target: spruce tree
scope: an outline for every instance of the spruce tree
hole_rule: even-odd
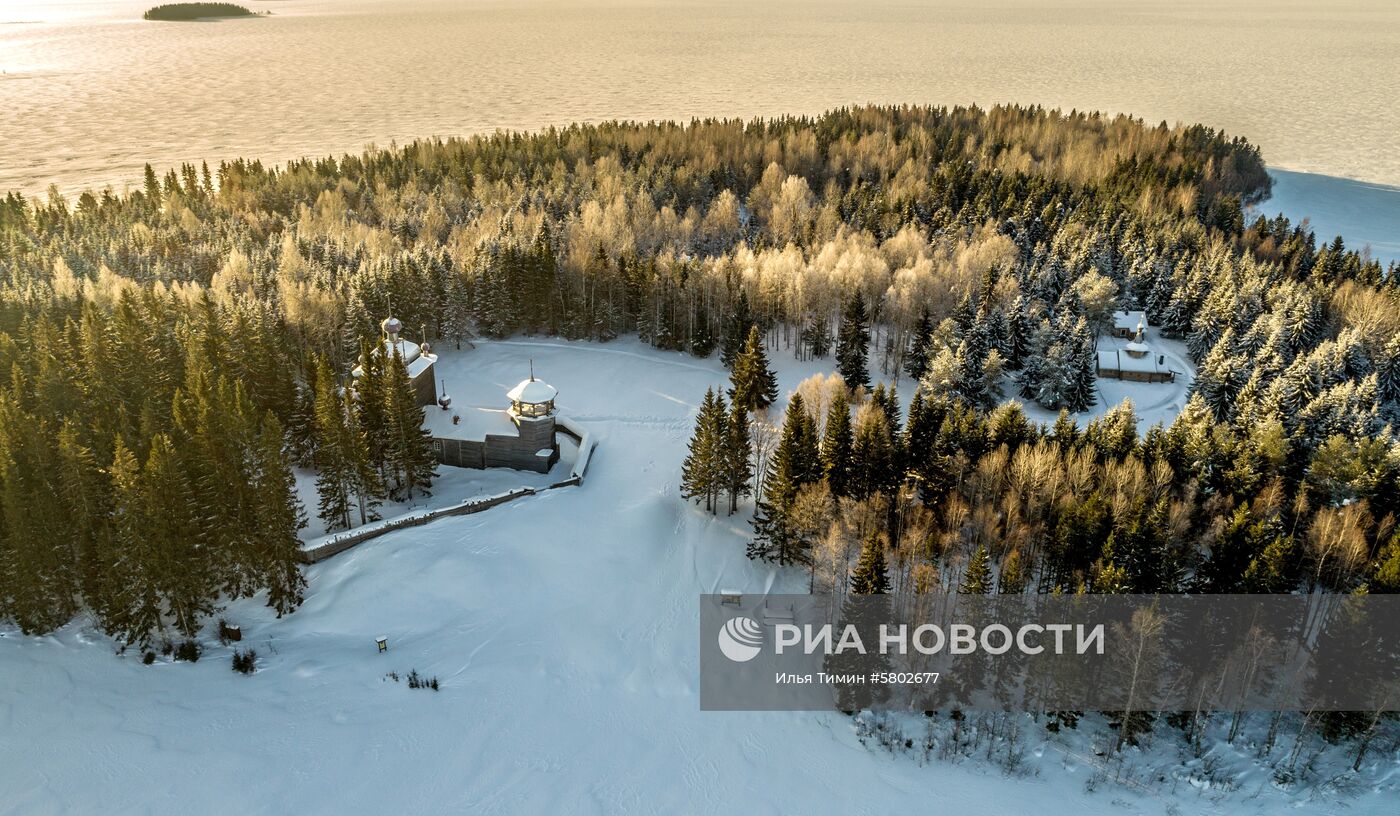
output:
[[[109,469],[112,493],[112,532],[109,551],[101,556],[102,563],[120,572],[102,582],[102,593],[94,605],[104,631],[123,642],[146,646],[164,628],[159,581],[162,565],[154,548],[155,539],[148,534],[147,495],[143,489],[141,469],[133,452],[127,448],[121,437],[116,436],[113,461]]]
[[[1199,367],[1197,376],[1192,385],[1192,392],[1199,395],[1204,403],[1212,412],[1217,421],[1224,422],[1229,421],[1242,383],[1239,362],[1233,350],[1233,332],[1227,330],[1220,340],[1206,356]]]
[[[69,548],[71,512],[53,477],[54,448],[44,428],[0,393],[0,521],[0,576],[6,581],[0,589],[0,607],[28,633],[49,631],[65,622],[75,611],[77,585]]]
[[[741,405],[734,404],[725,424],[725,439],[723,447],[723,466],[724,486],[729,498],[729,514],[737,513],[739,498],[752,494],[753,469],[751,465],[753,450],[749,416]]]
[[[316,366],[315,412],[316,426],[316,452],[314,464],[317,470],[318,513],[327,530],[344,529],[351,527],[351,510],[353,496],[358,479],[351,438],[352,434],[342,398],[328,362],[323,358],[318,358]]]
[[[92,450],[81,443],[79,432],[73,423],[65,422],[58,435],[56,483],[68,510],[70,526],[65,536],[69,544],[72,566],[81,596],[92,606],[97,606],[96,597],[100,595],[104,570],[101,558],[111,531],[106,521],[110,516],[110,500],[108,484]]]
[[[805,564],[810,556],[793,530],[787,515],[800,488],[821,479],[821,463],[815,423],[808,414],[800,394],[794,392],[786,411],[781,437],[770,461],[761,496],[757,504],[754,521],[755,538],[748,548],[749,558],[775,561],[780,564]]]
[[[203,618],[214,611],[218,588],[213,571],[216,555],[204,546],[204,529],[193,512],[196,507],[191,486],[170,438],[162,433],[154,439],[141,478],[143,513],[142,533],[148,538],[147,547],[154,561],[156,581],[175,629],[187,638],[195,637],[201,627]]]
[[[913,381],[918,382],[927,370],[929,354],[933,339],[933,326],[931,316],[927,307],[925,306],[917,323],[911,331],[909,344],[906,349],[904,365],[905,372]]]
[[[820,449],[820,453],[823,473],[828,482],[832,495],[840,497],[847,496],[851,478],[853,437],[849,404],[845,389],[838,389],[829,408]]]
[[[756,323],[746,295],[741,289],[732,311],[725,321],[723,337],[721,343],[721,362],[727,368],[732,369],[737,358],[744,348],[746,340]]]
[[[731,402],[747,411],[764,410],[778,399],[778,389],[776,378],[769,365],[758,329],[755,325],[750,330],[743,348],[733,363],[729,395]]]
[[[867,359],[870,340],[867,310],[861,293],[857,289],[845,307],[839,332],[836,356],[838,372],[852,391],[858,388],[868,388],[870,384]]]
[[[884,545],[878,533],[872,531],[864,538],[857,565],[850,578],[850,592],[855,595],[881,595],[888,594],[890,587],[884,550]]]
[[[681,493],[685,499],[695,499],[698,505],[703,497],[706,511],[717,512],[717,498],[725,484],[726,450],[726,424],[722,397],[716,394],[713,389],[708,389],[696,418],[695,428],[689,444],[689,451],[682,465]]]
[[[381,344],[373,346],[363,339],[360,344],[359,363],[360,375],[354,379],[354,421],[364,439],[369,464],[385,481],[391,477],[390,451],[391,421],[390,413],[395,397],[391,390],[389,381],[393,361],[385,359],[385,346]]]
[[[343,388],[340,395],[341,404],[340,415],[346,419],[343,429],[344,435],[341,448],[345,455],[351,477],[351,488],[355,495],[361,525],[379,518],[377,510],[385,493],[385,486],[380,474],[371,463],[366,439],[352,418],[354,410],[352,391]]]
[[[1003,561],[998,579],[998,594],[1013,595],[1024,593],[1029,581],[1028,567],[1024,562],[1020,549],[1012,549],[1007,555]]]
[[[1380,354],[1375,367],[1377,376],[1377,393],[1380,400],[1395,403],[1400,403],[1400,332],[1389,340]]]
[[[297,496],[290,453],[285,448],[283,430],[275,415],[269,412],[265,416],[256,444],[254,464],[256,505],[256,549],[259,572],[257,583],[268,590],[267,606],[275,609],[279,617],[294,610],[302,601],[306,584],[300,570],[301,549],[298,532],[307,524]]]
[[[314,370],[308,370],[303,380],[296,384],[293,397],[294,405],[287,427],[289,449],[295,466],[310,467],[314,457],[316,434],[314,377]]]
[[[922,475],[926,466],[935,452],[934,445],[942,418],[940,414],[938,400],[925,398],[924,390],[921,388],[916,390],[911,402],[902,445],[906,467]]]
[[[865,498],[877,492],[887,492],[900,481],[895,451],[883,409],[872,400],[860,412],[854,434],[851,459],[850,495],[857,498]]]
[[[1086,411],[1096,403],[1097,356],[1096,343],[1085,319],[1081,315],[1075,323],[1070,339],[1071,347],[1067,376],[1068,380],[1063,402],[1070,410],[1078,412]]]
[[[979,547],[974,553],[965,572],[959,590],[963,594],[987,595],[993,590],[993,578],[990,566],[990,556],[985,547]]]
[[[825,313],[818,313],[811,316],[803,328],[800,337],[801,342],[813,359],[824,359],[830,354],[832,341],[829,316]]]
[[[423,427],[424,413],[399,352],[396,348],[392,357],[388,362],[384,385],[384,401],[383,414],[386,420],[385,440],[387,469],[392,476],[392,496],[412,500],[415,489],[427,496],[436,473],[437,461],[432,449],[431,434]]]

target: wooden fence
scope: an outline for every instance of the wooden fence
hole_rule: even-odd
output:
[[[443,517],[470,515],[523,497],[558,488],[581,485],[594,448],[591,433],[571,423],[559,422],[559,430],[577,440],[580,447],[570,477],[543,488],[523,487],[488,497],[465,501],[456,505],[409,514],[359,530],[352,530],[329,536],[313,546],[303,548],[300,559],[305,563],[317,563],[354,547],[363,542],[398,530],[422,525]]]

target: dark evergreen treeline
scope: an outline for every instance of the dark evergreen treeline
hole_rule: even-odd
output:
[[[245,300],[222,307],[205,295],[187,299],[127,282],[107,293],[112,300],[59,291],[44,308],[24,317],[14,334],[0,334],[0,362],[10,374],[9,386],[0,393],[0,480],[3,544],[0,559],[0,612],[31,632],[52,630],[85,607],[114,637],[144,645],[168,630],[192,637],[222,597],[235,598],[266,590],[269,604],[281,614],[299,605],[305,581],[299,573],[297,532],[304,522],[296,499],[284,429],[292,414],[294,383],[278,317],[264,305]]]
[[[869,343],[881,374],[916,374],[956,418],[996,406],[1008,371],[1020,392],[1048,406],[1083,408],[1086,341],[1118,306],[1139,306],[1168,331],[1186,338],[1203,371],[1201,397],[1219,427],[1246,429],[1277,414],[1295,467],[1338,434],[1355,444],[1379,435],[1396,381],[1395,275],[1339,244],[1316,247],[1310,234],[1277,218],[1245,225],[1241,209],[1268,189],[1255,148],[1204,127],[1150,127],[1136,119],[1025,108],[866,108],[774,120],[602,125],[447,141],[269,167],[248,160],[148,173],[138,189],[31,201],[12,194],[0,200],[0,350],[13,375],[4,395],[3,482],[7,509],[0,541],[0,614],[41,632],[86,609],[122,636],[140,640],[170,626],[189,629],[223,597],[276,588],[279,608],[292,608],[300,586],[291,558],[299,508],[286,498],[290,464],[317,466],[323,519],[333,528],[371,517],[375,502],[421,491],[430,477],[416,423],[386,365],[383,382],[345,390],[346,376],[390,308],[416,338],[458,344],[473,333],[545,332],[600,340],[633,330],[655,346],[747,360],[714,425],[750,431],[753,471],[766,472],[765,425],[752,417],[777,397],[754,352],[828,356],[855,386],[873,379],[861,349]],[[64,455],[95,496],[82,514],[53,513]],[[854,420],[851,445],[883,457],[893,411]],[[109,602],[139,569],[162,580],[140,598]],[[165,546],[138,551],[122,529],[163,526]],[[695,494],[736,506],[733,464],[727,477]],[[143,495],[141,515],[116,510],[122,476]],[[280,434],[283,467],[269,458]],[[212,486],[238,484],[231,499]],[[1218,362],[1235,354],[1238,372]]]
[[[162,21],[191,21],[205,18],[250,16],[254,13],[247,8],[233,3],[174,3],[154,6],[143,14],[143,19]]]

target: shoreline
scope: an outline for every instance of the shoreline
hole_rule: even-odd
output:
[[[1250,220],[1261,215],[1271,218],[1281,213],[1295,224],[1307,218],[1319,245],[1341,235],[1348,248],[1357,250],[1370,245],[1373,257],[1384,265],[1400,261],[1400,187],[1377,182],[1311,173],[1270,165],[1267,169],[1274,184],[1270,196],[1259,203],[1246,208],[1246,217]]]
[[[1245,208],[1246,219],[1251,220],[1261,215],[1271,218],[1282,214],[1295,224],[1307,218],[1319,244],[1340,234],[1349,248],[1371,247],[1373,256],[1385,266],[1392,262],[1400,263],[1400,186],[1378,181],[1330,175],[1270,164],[1266,167],[1274,184],[1269,197]],[[70,185],[52,184],[70,203],[84,192],[99,193],[109,188],[118,195],[139,188],[142,180],[134,178],[120,182],[91,180]],[[379,143],[369,143],[356,150],[304,150],[300,158],[357,154]],[[45,198],[48,185],[42,190],[0,189],[0,197],[16,191],[25,198]],[[449,136],[421,136],[414,140],[462,138],[491,134],[495,129]],[[204,161],[215,167],[218,161],[237,156],[224,156],[212,159],[185,159],[197,166]],[[266,165],[271,164],[281,168],[294,159],[261,160]],[[549,128],[545,127],[512,129],[524,133],[535,133]],[[383,149],[412,143],[390,140]],[[159,176],[169,167],[156,167]]]

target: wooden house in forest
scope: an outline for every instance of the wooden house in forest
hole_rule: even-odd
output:
[[[402,337],[403,325],[397,318],[390,316],[381,322],[381,342],[371,353],[384,355],[386,359],[392,359],[397,352],[407,370],[408,376],[421,405],[435,404],[438,400],[434,367],[437,359],[426,342],[420,345]],[[352,375],[356,380],[364,375],[363,363],[353,368]]]
[[[450,397],[439,391],[435,373],[437,359],[426,342],[420,346],[404,338],[402,322],[392,316],[381,322],[381,344],[372,352],[390,357],[397,353],[406,368],[420,405],[425,407],[424,426],[431,434],[433,450],[441,464],[467,468],[505,467],[545,473],[559,460],[559,448],[556,439],[555,388],[534,377],[532,366],[529,377],[507,392],[508,409],[454,408]],[[363,365],[352,370],[352,376],[358,378],[363,375]]]
[[[1102,377],[1130,381],[1154,383],[1174,381],[1175,373],[1167,367],[1165,356],[1153,350],[1147,340],[1145,323],[1140,319],[1131,340],[1125,344],[1109,348],[1100,348],[1097,352],[1097,376]]]
[[[533,376],[533,370],[530,376],[506,393],[509,409],[471,408],[454,409],[450,398],[445,395],[425,411],[425,425],[432,437],[432,445],[440,463],[451,466],[470,468],[506,467],[543,473],[548,471],[559,459],[559,448],[556,437],[556,389]]]

